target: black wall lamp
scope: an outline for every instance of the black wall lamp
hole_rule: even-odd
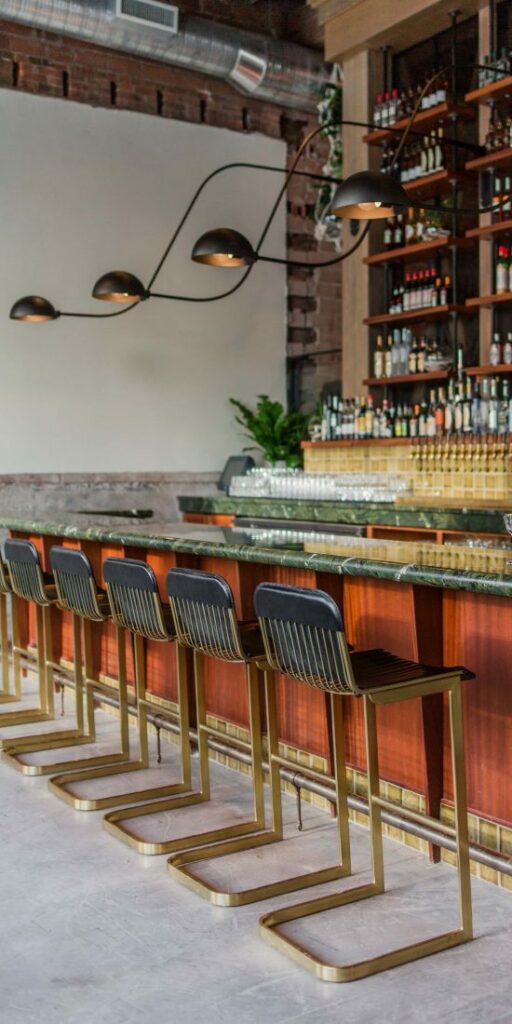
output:
[[[257,261],[314,269],[342,262],[358,248],[367,234],[372,220],[387,218],[415,204],[392,173],[397,163],[421,106],[422,98],[441,74],[459,69],[477,69],[483,66],[477,64],[463,65],[450,64],[438,70],[426,83],[418,96],[407,126],[398,132],[400,139],[388,172],[363,171],[352,175],[343,182],[321,175],[297,170],[297,165],[312,140],[326,130],[346,125],[368,128],[379,127],[371,123],[344,119],[317,126],[303,140],[288,171],[273,166],[242,162],[224,165],[207,176],[195,192],[146,287],[135,275],[126,271],[111,271],[101,277],[94,286],[92,295],[99,300],[126,304],[123,309],[108,313],[82,313],[57,310],[50,301],[40,296],[33,295],[17,300],[11,308],[10,318],[18,321],[39,322],[54,320],[62,316],[99,319],[122,315],[149,298],[194,302],[212,302],[226,297],[240,289]],[[205,232],[195,244],[191,256],[194,262],[224,268],[244,268],[244,274],[231,288],[217,295],[203,297],[168,294],[152,290],[153,285],[202,191],[215,176],[233,168],[257,169],[285,174],[285,179],[279,190],[256,246],[238,231],[224,227]],[[260,251],[291,179],[295,174],[338,185],[330,207],[334,216],[345,219],[368,222],[352,247],[331,259],[321,262],[292,260],[262,255]],[[499,203],[486,207],[445,209],[446,213],[481,213],[499,209]],[[472,148],[481,152],[483,148],[445,137],[447,144]]]

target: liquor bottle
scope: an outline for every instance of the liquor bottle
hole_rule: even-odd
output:
[[[482,403],[479,383],[477,379],[473,390],[471,420],[472,418],[472,433],[479,435],[482,431]]]
[[[494,208],[492,212],[492,218],[494,222],[500,222],[505,218],[504,205],[502,201],[503,197],[503,192],[504,190],[501,178],[495,175],[492,200],[491,206]]]
[[[395,247],[402,247],[404,243],[403,215],[399,213],[395,219],[393,243]]]
[[[419,417],[420,409],[419,405],[415,405],[414,409],[411,413],[409,424],[409,435],[412,439],[418,437],[419,427]]]
[[[446,402],[444,388],[440,387],[439,389],[437,402],[435,406],[435,433],[438,438],[442,437],[445,429],[445,416]]]
[[[498,431],[500,434],[504,434],[508,432],[509,416],[510,394],[509,380],[503,380],[502,385],[502,395],[499,402],[498,415]]]
[[[408,373],[409,354],[411,342],[411,331],[407,328],[403,328],[401,333],[400,348],[400,357],[399,361],[400,369],[400,374],[405,375]]]
[[[411,307],[411,275],[408,271],[405,274],[405,286],[403,298],[403,307],[404,311],[408,311]]]
[[[506,220],[510,218],[512,207],[512,180],[508,175],[504,180],[503,191],[500,197],[502,201],[501,210],[501,219]],[[512,139],[508,146],[512,149]]]
[[[426,369],[426,341],[423,337],[419,343],[419,349],[417,353],[417,357],[416,361],[417,365],[417,373],[424,373]]]
[[[499,246],[498,251],[498,257],[496,265],[496,293],[499,294],[503,293],[509,290],[509,251],[506,246]]]
[[[387,250],[393,247],[394,225],[394,221],[392,218],[388,218],[385,223],[383,236],[383,240],[384,248]]]
[[[371,438],[373,435],[374,418],[375,416],[373,405],[373,396],[369,393],[367,402],[365,420],[365,434],[367,438]]]
[[[472,433],[472,417],[473,405],[472,382],[470,377],[466,378],[463,400],[462,403],[462,431],[465,433]]]
[[[489,425],[489,413],[490,391],[490,378],[486,377],[482,378],[481,391],[480,414],[481,429],[482,433],[487,433]]]
[[[384,365],[384,377],[392,377],[392,354],[393,340],[391,336],[392,335],[388,335],[387,342],[387,346],[385,354]]]
[[[454,433],[459,434],[461,433],[463,424],[463,384],[461,381],[457,381],[455,385],[453,427]]]
[[[454,425],[454,404],[455,400],[454,385],[454,381],[450,379],[448,386],[448,391],[444,414],[444,427],[445,433],[449,436],[453,433]]]
[[[436,436],[436,394],[435,389],[430,389],[430,402],[428,408],[426,420],[426,436],[432,438]]]
[[[413,209],[409,208],[407,212],[407,218],[405,226],[405,245],[413,244],[416,240],[416,232],[415,213]]]
[[[442,127],[439,127],[437,131],[434,154],[434,171],[436,172],[441,170],[445,167],[444,144],[444,131]]]
[[[502,359],[504,364],[508,365],[512,365],[512,332],[507,332],[507,339],[503,346],[503,350]]]
[[[450,275],[445,275],[444,282],[441,288],[439,296],[439,305],[443,306],[451,304],[452,298],[452,281]]]
[[[489,364],[492,366],[498,366],[501,362],[501,342],[499,333],[495,332],[493,335],[493,339],[490,345],[489,352]]]
[[[497,378],[492,378],[490,382],[490,396],[488,406],[488,431],[492,434],[496,434],[498,430],[498,423],[499,405],[497,391]]]
[[[427,433],[427,428],[428,408],[427,404],[424,400],[420,405],[420,409],[418,419],[418,437],[425,437]]]
[[[408,364],[408,373],[413,374],[417,373],[417,363],[418,349],[417,342],[415,338],[413,338],[409,351]]]
[[[373,122],[376,128],[382,127],[382,112],[383,96],[378,94],[373,110]]]
[[[393,333],[392,356],[392,376],[396,376],[400,375],[400,331],[396,329]]]
[[[384,360],[383,339],[380,334],[377,339],[376,348],[374,354],[374,377],[379,379],[383,377],[384,373]]]

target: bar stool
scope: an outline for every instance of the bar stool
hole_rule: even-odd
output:
[[[263,646],[257,623],[239,624],[234,613],[234,603],[230,588],[224,579],[213,574],[189,569],[175,568],[167,575],[167,587],[178,644],[183,656],[186,648],[192,649],[194,658],[199,767],[199,789],[185,797],[162,801],[110,813],[103,819],[106,829],[142,853],[165,853],[236,838],[236,849],[245,848],[248,843],[247,834],[261,833],[265,826],[262,760],[262,745],[257,658],[264,658]],[[226,739],[225,735],[206,724],[203,672],[203,657],[206,653],[224,661],[245,662],[247,666],[247,684],[249,700],[251,741],[250,745],[253,767],[253,818],[241,823],[175,839],[165,839],[152,844],[134,837],[125,823],[131,819],[159,813],[210,800],[210,782],[208,752],[208,735],[214,735]]]
[[[50,550],[50,559],[59,607],[72,615],[74,681],[78,734],[63,742],[61,746],[80,746],[96,742],[96,730],[94,708],[94,695],[96,691],[113,696],[117,695],[117,687],[104,683],[94,676],[91,640],[91,622],[103,622],[111,616],[107,595],[98,587],[89,561],[83,552],[56,546]],[[107,754],[37,765],[26,765],[18,759],[20,754],[48,749],[43,733],[39,738],[39,745],[33,741],[29,744],[13,742],[4,759],[27,774],[52,774],[56,772],[77,771],[83,767],[104,766],[127,761],[129,757],[128,741],[128,713],[126,702],[121,701],[120,720],[121,752],[112,754]],[[84,727],[84,696],[86,703],[87,728]],[[82,622],[84,642],[82,650]]]
[[[15,680],[14,690],[10,688],[9,656],[9,637],[7,615],[7,597],[11,592],[7,568],[0,557],[0,635],[1,669],[0,703],[17,701],[21,699],[21,683],[20,672]]]
[[[2,713],[0,719],[0,727],[55,720],[54,691],[54,672],[58,672],[63,682],[70,680],[70,674],[52,662],[50,606],[57,602],[57,591],[52,577],[42,571],[37,550],[31,542],[24,540],[10,539],[5,542],[4,549],[12,593],[18,598],[36,604],[36,634],[39,707]],[[12,747],[24,747],[25,752],[43,742],[48,749],[66,745],[67,741],[73,742],[81,735],[78,726],[74,729],[34,734],[2,739],[0,743],[5,756]],[[17,608],[13,604],[13,653],[15,688],[16,695],[21,695],[21,664],[23,659],[30,661],[27,657],[27,651],[20,644]],[[17,762],[16,767],[31,774],[41,773]],[[77,702],[76,711],[78,724],[79,710]]]
[[[363,699],[368,777],[369,822],[373,879],[370,883],[265,914],[260,920],[260,932],[265,939],[323,980],[337,982],[356,980],[472,940],[472,918],[461,695],[461,680],[475,677],[463,668],[435,668],[401,659],[384,650],[374,650],[352,653],[348,649],[341,614],[333,599],[325,592],[269,583],[260,585],[255,592],[255,606],[264,640],[267,659],[274,669],[331,695],[332,707],[341,728],[342,695]],[[397,807],[380,796],[375,707],[380,704],[389,704],[444,691],[449,695],[455,827],[441,826],[442,830],[456,839],[459,904],[459,928],[346,966],[329,963],[301,942],[282,933],[280,925],[384,893],[384,880],[381,809]],[[403,817],[441,827],[433,818],[400,807],[399,812]],[[337,776],[344,776],[345,766],[340,748],[335,751]],[[346,823],[345,792],[339,813]]]
[[[107,591],[103,603],[103,618],[105,618],[105,600],[116,629],[119,684],[119,704],[121,739],[121,753],[97,760],[102,766],[96,769],[92,767],[93,759],[89,761],[91,767],[68,775],[62,773],[49,781],[51,790],[78,810],[96,810],[180,793],[191,789],[191,776],[188,698],[188,684],[185,660],[177,650],[177,664],[179,713],[169,704],[155,703],[146,692],[145,661],[145,643],[147,639],[170,643],[176,638],[170,610],[163,607],[159,597],[157,581],[151,568],[143,561],[110,557],[103,563],[103,570]],[[152,709],[179,722],[181,752],[181,780],[171,785],[94,798],[77,796],[68,788],[76,783],[145,769],[149,767],[148,712]],[[71,570],[68,550],[53,548],[52,552],[57,584],[61,593],[66,588],[68,605],[81,605],[83,614],[86,607],[90,610],[92,570],[84,581],[86,559],[75,563],[75,577],[71,582],[64,577]],[[129,631],[133,639],[139,755],[135,760],[129,760],[129,709],[126,670],[125,631]],[[113,692],[111,687],[91,679],[86,667],[86,674],[89,678],[88,695],[90,701],[94,690]],[[82,580],[82,589],[77,600],[76,587],[77,575]],[[90,661],[86,645],[86,666]]]
[[[0,703],[14,703],[22,700],[22,664],[37,667],[37,663],[29,651],[20,645],[19,610],[17,602],[18,598],[13,592],[6,563],[0,557],[0,637],[2,668],[2,686],[0,692]],[[25,709],[0,713],[0,726],[8,726],[34,722],[48,719],[46,715],[40,708]],[[12,640],[11,649],[13,665],[13,687],[10,686],[9,659],[9,639],[7,615],[7,598],[11,597],[11,610]],[[4,741],[0,740],[0,749]]]
[[[199,789],[190,797],[112,812],[103,820],[107,829],[141,852],[150,853],[174,852],[168,863],[170,873],[215,904],[223,906],[241,905],[337,878],[346,871],[338,866],[321,871],[237,891],[223,890],[195,876],[189,865],[201,860],[209,860],[282,840],[282,813],[279,775],[274,771],[270,781],[272,826],[266,828],[265,821],[260,703],[261,683],[267,669],[261,635],[256,622],[237,622],[232,592],[224,578],[210,573],[180,568],[171,570],[166,579],[179,646],[194,650],[199,766]],[[220,738],[251,753],[253,784],[253,816],[250,820],[196,834],[149,844],[136,838],[125,823],[131,819],[160,813],[210,799],[210,781],[208,751],[208,736]],[[203,660],[206,655],[222,661],[245,663],[249,708],[250,743],[228,737],[207,723],[204,688]],[[269,745],[277,746],[276,706],[274,688],[266,685],[266,698]]]

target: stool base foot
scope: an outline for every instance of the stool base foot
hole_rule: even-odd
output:
[[[148,769],[148,764],[142,760],[127,762],[124,758],[124,763],[108,765],[103,757],[101,767],[84,771],[72,772],[68,774],[54,776],[48,783],[49,789],[57,796],[76,810],[85,811],[92,811],[118,807],[125,804],[143,803],[165,792],[169,792],[172,787],[155,787],[148,789],[94,798],[77,796],[68,790],[68,786],[79,782],[102,778]],[[188,787],[183,783],[178,783],[172,788],[172,792],[184,792]]]
[[[280,933],[279,926],[308,916],[375,896],[383,894],[384,888],[373,882],[339,894],[320,898],[268,913],[261,918],[259,923],[261,936],[272,946],[282,952],[323,981],[340,983],[358,980],[470,941],[473,937],[471,930],[460,928],[353,964],[337,965],[322,960],[309,949],[295,940]]]
[[[214,905],[226,907],[245,905],[339,879],[350,875],[350,869],[340,864],[315,871],[246,889],[237,891],[222,890],[199,878],[189,869],[189,864],[225,856],[269,844],[280,842],[283,837],[273,830],[243,839],[221,843],[209,848],[191,849],[182,854],[171,857],[168,862],[168,870],[171,875]]]
[[[28,746],[22,750],[18,748],[4,748],[2,755],[2,760],[21,773],[28,776],[36,776],[51,775],[57,772],[77,772],[87,767],[91,768],[126,763],[125,755],[118,753],[107,755],[100,755],[74,760],[46,763],[39,765],[26,764],[18,758],[25,753],[33,753],[51,749],[62,748],[72,746],[83,746],[97,741],[93,738],[78,736],[76,738],[46,746]]]
[[[210,850],[216,842],[245,836],[254,839],[255,835],[262,833],[263,823],[255,819],[220,828],[213,829],[205,832],[157,842],[149,842],[134,835],[121,822],[131,819],[178,809],[209,801],[209,797],[200,792],[195,792],[167,801],[158,801],[140,808],[136,807],[108,814],[104,820],[104,827],[112,834],[143,855],[160,855],[206,847]]]
[[[50,721],[54,721],[54,715],[39,708],[34,708],[30,709],[25,709],[12,712],[8,712],[0,714],[0,728],[6,728],[19,725],[34,724],[41,722]],[[17,740],[14,738],[4,737],[0,739],[0,749],[13,744]],[[20,741],[24,741],[24,737],[17,737]]]

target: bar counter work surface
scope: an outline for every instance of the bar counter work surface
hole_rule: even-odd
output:
[[[478,835],[471,840],[499,849],[498,833],[512,851],[512,789],[509,784],[512,753],[512,659],[510,655],[512,578],[512,543],[504,536],[496,547],[436,543],[426,540],[381,540],[341,534],[309,532],[299,540],[285,530],[256,530],[189,523],[132,520],[126,523],[115,517],[70,513],[37,519],[21,513],[0,516],[0,526],[16,537],[29,538],[38,548],[44,570],[50,571],[50,548],[56,544],[82,549],[91,562],[97,581],[103,583],[102,564],[108,556],[136,558],[147,561],[155,572],[162,600],[167,601],[165,583],[168,570],[180,565],[223,575],[233,591],[238,619],[255,619],[253,593],[260,582],[270,581],[325,590],[337,602],[344,617],[347,639],[357,649],[385,648],[404,658],[432,666],[466,665],[477,677],[462,686],[467,760],[469,810],[476,816]],[[442,694],[378,708],[380,778],[391,787],[396,802],[419,800],[431,816],[450,815],[453,796],[450,767],[450,745]],[[323,693],[279,675],[277,683],[279,741],[291,750],[332,772],[327,706]],[[249,722],[242,665],[205,658],[206,711],[215,721],[244,730]],[[165,646],[149,640],[146,646],[147,685],[153,700],[168,702],[176,699],[175,666]],[[346,700],[345,719],[347,761],[355,787],[359,773],[365,773],[364,732],[361,700]],[[116,677],[116,656],[113,626],[109,622],[95,624],[95,655],[105,676]],[[71,656],[70,623],[66,613],[53,608],[54,652],[64,660]],[[34,625],[29,611],[26,617],[27,642],[31,642]],[[130,645],[127,638],[128,674],[132,673]]]
[[[121,528],[118,517],[66,514],[59,513],[58,520],[26,518],[22,516],[0,517],[0,526],[16,534],[63,538],[143,548],[260,564],[311,570],[316,572],[365,577],[512,597],[512,541],[509,550],[501,548],[473,548],[460,544],[437,545],[429,541],[384,540],[350,536],[328,537],[321,535],[305,543],[278,541],[259,543],[257,530],[171,522],[163,523],[134,520]]]

